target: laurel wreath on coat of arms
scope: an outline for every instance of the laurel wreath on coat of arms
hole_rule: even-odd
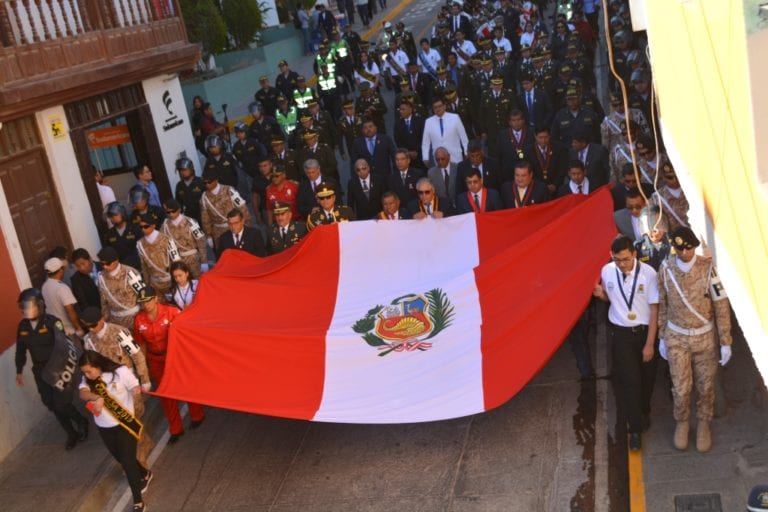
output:
[[[454,315],[454,309],[445,293],[441,289],[435,288],[422,295],[410,294],[396,298],[388,306],[378,305],[368,311],[366,315],[352,326],[353,331],[359,334],[368,345],[379,350],[379,356],[385,356],[393,352],[427,351],[433,344],[427,341],[451,325]]]

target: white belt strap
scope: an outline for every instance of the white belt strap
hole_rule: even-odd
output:
[[[662,196],[660,192],[656,191],[655,195],[663,205],[665,210],[669,212],[676,220],[681,226],[688,227],[688,224],[681,219],[680,217],[671,206],[667,200]]]
[[[182,251],[180,254],[185,257],[187,256],[191,256],[196,255],[198,251],[196,250],[188,250],[186,251]]]
[[[102,288],[113,303],[123,308],[123,310],[127,310],[132,309],[121,302],[113,295],[106,284],[105,279],[104,281],[103,273],[99,273],[99,282]],[[114,310],[111,311],[114,316],[120,316],[115,314]],[[134,305],[137,309],[138,312],[138,307]]]
[[[667,280],[665,276],[669,277],[683,303],[692,314],[705,324],[711,323],[709,319],[706,318],[697,311],[693,307],[687,299],[673,275],[666,260],[662,263],[665,273],[664,286],[668,294]]]
[[[708,324],[698,328],[684,328],[677,325],[669,321],[668,320],[667,326],[670,330],[682,335],[693,336],[704,334],[711,331],[714,327],[714,322],[708,322]]]
[[[216,208],[208,198],[206,194],[202,194],[204,195],[202,196],[203,200],[207,206],[209,208],[221,219],[225,221],[225,226],[226,224],[226,216],[222,215],[220,211]],[[218,227],[221,226],[218,224],[214,224]]]
[[[160,268],[149,258],[144,248],[142,243],[136,243],[137,247],[139,251],[145,260],[158,272],[162,274],[167,273],[168,271]]]
[[[654,182],[640,165],[636,165],[645,180],[649,183],[654,183]],[[632,162],[631,156],[626,153],[621,147],[617,145],[616,149],[628,162]]]

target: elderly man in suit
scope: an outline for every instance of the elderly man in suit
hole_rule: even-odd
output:
[[[355,161],[354,166],[355,175],[349,179],[347,190],[348,204],[355,213],[357,219],[362,220],[375,218],[377,214],[381,211],[381,197],[386,188],[386,177],[374,174],[372,174],[368,163],[365,159],[361,158]]]
[[[569,155],[569,160],[578,160],[583,163],[588,177],[593,188],[597,188],[608,183],[610,177],[609,154],[607,149],[598,143],[589,143],[589,135],[582,130],[574,134]]]
[[[362,158],[366,160],[370,167],[372,173],[381,176],[386,176],[392,173],[394,159],[395,147],[394,143],[390,137],[384,134],[379,134],[375,122],[370,118],[364,118],[362,129],[363,135],[354,140],[351,155],[353,163]]]
[[[469,143],[466,131],[458,114],[446,112],[446,106],[442,98],[436,98],[432,104],[434,115],[426,119],[422,143],[422,158],[426,168],[430,168],[430,152],[435,150],[439,147],[445,147],[450,151],[452,161],[460,162],[464,157]]]
[[[220,236],[216,246],[217,250],[217,256],[220,257],[226,250],[231,249],[242,250],[254,255],[262,257],[267,255],[264,239],[261,232],[257,229],[245,225],[245,220],[242,212],[239,209],[235,208],[227,213],[227,222],[229,230]]]
[[[458,173],[457,164],[451,161],[451,156],[448,150],[444,147],[440,147],[435,150],[434,155],[436,165],[428,170],[427,176],[434,186],[438,196],[445,197],[454,207],[458,186],[457,188]]]
[[[413,166],[423,168],[423,161],[419,158],[424,131],[425,119],[416,113],[413,103],[406,99],[402,99],[398,107],[399,113],[399,118],[395,121],[394,128],[394,139],[398,148],[404,148],[408,150],[410,159]]]
[[[438,219],[450,216],[454,211],[449,202],[443,197],[439,197],[436,193],[434,184],[427,178],[421,178],[417,183],[416,189],[418,197],[409,203],[408,209],[413,219],[423,219],[430,217]]]

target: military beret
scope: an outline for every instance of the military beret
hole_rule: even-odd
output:
[[[672,243],[676,250],[691,249],[698,247],[700,243],[693,231],[688,227],[680,227],[671,234]]]
[[[101,310],[96,307],[91,306],[86,308],[79,316],[81,322],[84,326],[89,327],[94,327],[101,321],[102,317]]]
[[[328,197],[335,195],[335,191],[327,182],[322,182],[317,187],[315,191],[316,198],[317,197],[323,198]]]
[[[209,168],[207,168],[203,170],[202,176],[202,180],[205,181],[218,181],[219,178],[218,173],[215,169]]]
[[[120,259],[116,249],[110,246],[102,248],[97,254],[99,261],[103,264],[109,264]]]
[[[279,201],[275,201],[273,205],[273,213],[276,214],[286,213],[286,212],[290,211],[290,206],[288,203]]]
[[[156,298],[157,294],[156,290],[150,285],[148,285],[141,289],[138,295],[137,299],[136,299],[138,303],[142,303],[147,302],[155,298]]]

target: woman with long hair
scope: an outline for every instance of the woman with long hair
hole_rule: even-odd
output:
[[[130,369],[111,360],[93,350],[86,350],[78,362],[83,375],[80,387],[80,398],[87,402],[86,407],[92,413],[100,435],[106,447],[124,470],[133,496],[133,512],[142,512],[147,510],[141,494],[146,491],[153,476],[152,472],[142,466],[137,459],[137,441],[143,431],[143,425],[134,415],[134,400],[142,391],[138,380]]]
[[[378,65],[368,52],[364,51],[360,53],[358,66],[354,72],[354,78],[358,87],[363,82],[369,83],[372,89],[378,90],[380,81],[380,70]]]
[[[169,303],[175,304],[182,311],[192,303],[198,287],[198,280],[191,278],[190,268],[182,261],[174,261],[170,267],[170,271],[173,282],[172,287],[167,297]]]

